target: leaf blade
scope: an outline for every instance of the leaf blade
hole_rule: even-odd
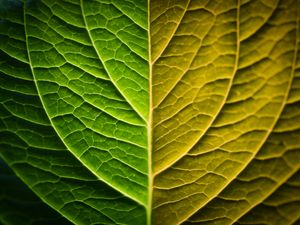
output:
[[[69,64],[65,57],[68,53],[76,55],[78,48],[83,48],[83,60],[88,62],[92,60],[84,55],[91,55],[92,59],[97,61],[100,68],[110,77],[107,65],[101,63],[101,53],[92,47],[101,48],[94,43],[93,38],[86,29],[85,18],[82,14],[84,5],[79,1],[72,2],[72,13],[77,13],[77,24],[73,25],[71,19],[67,17],[65,23],[55,17],[59,8],[66,8],[65,3],[56,3],[52,5],[51,1],[45,1],[29,6],[26,14],[27,24],[28,47],[35,78],[37,86],[46,110],[54,127],[65,144],[76,156],[86,166],[99,178],[124,194],[145,205],[147,201],[147,170],[147,132],[145,122],[139,126],[127,121],[123,122],[110,116],[106,111],[97,106],[97,98],[102,97],[101,91],[109,88],[115,98],[119,100],[126,108],[134,113],[136,109],[132,109],[120,92],[120,86],[115,87],[115,82],[111,80],[105,83],[100,79],[91,88],[92,92],[91,96],[84,90],[78,95],[75,88],[69,81],[75,78],[84,84],[98,78],[97,74],[85,74],[81,69],[80,64]],[[85,42],[91,43],[86,48],[78,41],[67,42],[55,30],[55,26],[65,26],[66,21],[70,30],[79,25],[87,32]],[[109,14],[113,7],[111,4],[105,4],[95,1],[90,3],[96,8],[103,7],[103,12]],[[48,27],[51,32],[41,30],[37,27]],[[44,78],[44,73],[52,74]],[[134,120],[139,121],[137,114]],[[128,49],[125,53],[120,53],[126,56]],[[120,105],[116,103],[117,110]],[[110,107],[114,107],[113,101]],[[51,57],[56,60],[50,61]],[[44,22],[49,20],[48,24]]]
[[[219,195],[220,191],[228,185],[231,181],[235,179],[235,174],[239,174],[252,159],[253,155],[258,151],[275,124],[285,104],[293,75],[290,71],[293,71],[292,66],[294,57],[291,53],[295,52],[295,36],[293,33],[297,27],[295,23],[297,3],[295,0],[294,2],[282,3],[278,12],[272,18],[270,23],[272,28],[265,28],[259,31],[259,35],[251,37],[251,41],[244,39],[241,43],[239,64],[239,68],[233,80],[233,86],[230,91],[227,101],[221,112],[197,145],[184,157],[167,170],[155,177],[154,184],[155,185],[154,194],[158,200],[154,201],[153,215],[159,225],[161,222],[157,218],[163,218],[174,223],[180,223],[185,221],[191,215],[195,212],[193,208],[205,208],[206,204],[213,198]],[[267,79],[267,70],[263,71],[259,61],[270,52],[270,58],[276,61],[277,68],[290,68],[286,71],[281,73],[281,69],[269,73],[274,75],[278,72],[278,77],[283,83],[276,83],[276,78],[270,78],[266,83],[265,87],[257,91],[246,88],[254,84],[248,84],[243,87],[242,84],[250,77],[254,78],[256,72]],[[260,52],[254,53],[256,44],[267,46],[264,40],[264,32],[266,32],[265,37],[271,36],[278,39],[278,44],[274,44],[273,48],[270,46],[260,49]],[[263,117],[260,123],[256,122],[254,118],[247,118],[247,111],[253,112],[254,117],[259,117],[260,113]],[[268,101],[267,92],[272,93],[280,93],[281,97],[274,96],[275,101]],[[290,29],[279,25],[279,21],[284,21],[292,27]],[[270,105],[265,107],[261,101],[264,94],[265,96],[265,102]],[[287,17],[288,12],[285,8],[294,9],[292,14]],[[256,106],[248,100],[250,97],[256,100]],[[252,95],[247,96],[247,89],[252,91]],[[279,33],[283,35],[272,36],[272,32]],[[285,54],[282,47],[284,42],[286,54]],[[257,54],[257,60],[253,55]],[[244,131],[249,129],[250,133]],[[274,68],[275,64],[269,68]],[[268,86],[268,81],[272,86]],[[267,112],[272,109],[272,113]],[[269,120],[269,116],[274,118]],[[261,110],[258,105],[262,106]],[[280,33],[279,29],[283,29]],[[230,160],[226,163],[226,159]],[[243,109],[246,109],[243,114]]]
[[[69,152],[55,132],[45,112],[38,95],[29,65],[7,54],[3,52],[1,47],[1,67],[0,128],[0,155],[33,191],[48,204],[76,224],[88,224],[92,223],[109,224],[146,224],[146,208],[126,197],[98,179]],[[12,8],[1,8],[1,16],[5,23],[1,23],[0,29],[1,33],[1,39],[6,41],[12,46],[24,46],[19,49],[26,55],[26,48],[23,19],[23,2],[12,2]],[[14,27],[19,32],[14,32],[16,39],[9,38],[6,27]],[[21,17],[17,25],[12,10]],[[127,217],[128,213],[132,213],[133,217]]]

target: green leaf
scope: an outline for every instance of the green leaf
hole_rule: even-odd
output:
[[[0,3],[0,156],[14,172],[44,203],[40,202],[43,214],[38,216],[29,208],[22,212],[17,209],[1,205],[0,222],[10,224],[9,220],[3,220],[7,212],[17,215],[15,221],[26,217],[33,221],[48,221],[49,215],[74,224],[127,224],[131,225],[216,224],[291,224],[299,222],[300,116],[300,0],[166,0],[7,0]],[[11,199],[10,183],[5,183],[3,199]],[[20,198],[21,202],[32,197],[32,193],[27,190]],[[60,213],[62,217],[54,214],[53,209]]]
[[[54,210],[50,208],[42,202],[37,196],[33,194],[31,190],[19,180],[9,168],[5,165],[3,161],[0,161],[0,179],[1,183],[0,190],[0,223],[7,225],[17,225],[21,224],[28,225],[49,225],[60,224],[64,225],[71,224],[69,221],[57,214]]]
[[[102,180],[129,197],[143,204],[147,204],[148,163],[147,138],[147,129],[145,119],[149,110],[146,106],[148,101],[148,62],[143,58],[147,51],[147,32],[121,11],[117,6],[96,1],[73,1],[69,3],[61,1],[54,2],[48,1],[29,3],[25,8],[25,31],[29,61],[37,88],[46,112],[54,128],[65,145],[89,170]],[[134,46],[131,42],[131,36],[139,37]],[[90,71],[84,67],[90,67],[96,71]],[[80,33],[80,37],[69,34]],[[126,30],[119,25],[126,24]],[[81,56],[77,58],[79,52]]]
[[[1,11],[2,21],[0,25],[1,39],[1,53],[0,57],[1,67],[0,85],[1,89],[0,100],[1,114],[0,133],[0,152],[1,156],[30,188],[49,205],[76,224],[146,224],[145,207],[116,191],[111,184],[105,183],[94,175],[95,171],[91,170],[70,152],[55,131],[42,104],[31,69],[32,65],[28,59],[26,41],[28,37],[23,24],[24,18],[24,10],[31,6],[35,9],[48,9],[44,4],[33,6],[32,2],[24,8],[22,1],[9,1],[7,5],[1,5]],[[112,156],[108,157],[103,153],[101,159],[115,166],[115,171],[119,170],[119,163],[112,160]],[[108,137],[104,140],[96,138],[95,147],[98,143],[109,146],[110,141]],[[92,84],[96,79],[91,77],[87,74],[82,74],[87,77],[87,82]],[[85,140],[75,139],[73,144],[80,146],[78,142]],[[98,135],[94,134],[87,137],[91,140]],[[112,146],[110,152],[114,153],[113,147],[117,148],[119,146]],[[128,180],[135,174],[128,174]],[[49,97],[51,100],[51,95],[45,96],[45,100]],[[75,69],[71,74],[76,75]],[[117,144],[122,146],[120,140]],[[44,69],[40,67],[37,71]],[[101,164],[94,164],[95,167]],[[119,156],[124,158],[124,154]],[[68,98],[67,94],[64,99]]]

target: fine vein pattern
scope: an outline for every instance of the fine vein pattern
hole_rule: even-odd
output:
[[[300,0],[38,0],[0,0],[0,224],[7,225],[71,224],[82,225],[180,225],[234,225],[291,225],[300,223],[300,7]]]
[[[299,169],[299,144],[294,143],[299,139],[299,123],[298,82],[297,78],[299,33],[299,1],[185,1],[153,1],[151,8],[151,21],[153,76],[153,95],[155,100],[153,116],[154,120],[153,161],[154,182],[153,199],[153,224],[163,224],[166,220],[171,224],[232,224],[266,198]]]

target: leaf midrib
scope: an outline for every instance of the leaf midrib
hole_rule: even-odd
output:
[[[149,115],[147,127],[148,141],[148,204],[146,209],[147,215],[147,225],[151,225],[152,223],[152,211],[153,189],[153,179],[154,181],[153,172],[152,154],[153,130],[153,104],[152,83],[152,78],[153,74],[152,74],[151,53],[151,16],[149,12],[150,12],[150,1],[152,0],[148,0],[147,4],[148,14],[148,29],[147,34],[148,32],[148,57],[149,75],[149,79],[148,77],[149,83]]]

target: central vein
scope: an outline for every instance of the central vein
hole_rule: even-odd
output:
[[[147,225],[151,225],[151,221],[152,203],[152,195],[153,185],[152,164],[152,122],[153,118],[152,101],[152,73],[151,52],[151,41],[150,26],[151,22],[150,17],[150,0],[148,0],[148,29],[148,55],[149,75],[148,79],[149,81],[149,110],[148,127],[147,125],[148,133],[148,197],[147,218]]]

